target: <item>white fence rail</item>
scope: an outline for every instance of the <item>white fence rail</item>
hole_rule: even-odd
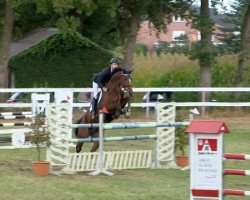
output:
[[[201,92],[205,96],[207,92],[250,92],[250,87],[243,87],[239,88],[229,87],[225,88],[203,87],[204,88],[198,87],[184,87],[174,88],[167,87],[163,88],[133,88],[133,93],[144,93],[148,94],[151,92]],[[54,93],[58,91],[71,91],[74,93],[92,93],[92,88],[15,88],[5,89],[1,88],[0,91],[0,95],[3,93],[18,93],[16,92],[25,93]],[[240,107],[238,106],[245,107],[250,107],[250,101],[248,102],[176,102],[176,106],[181,107],[207,107],[205,106],[212,107]],[[31,107],[31,103],[18,103],[12,104],[5,102],[0,102],[0,108],[9,107]],[[134,107],[154,107],[156,103],[149,102],[149,94],[146,102],[133,102],[131,106]],[[73,107],[89,107],[89,101],[80,103],[74,101]]]

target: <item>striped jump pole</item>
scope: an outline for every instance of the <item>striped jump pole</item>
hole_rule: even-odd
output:
[[[31,125],[31,122],[17,122],[13,123],[0,123],[0,127],[4,127],[17,126],[27,126]]]
[[[158,137],[155,135],[139,135],[135,136],[126,136],[110,137],[103,137],[103,141],[105,142],[112,141],[120,141],[137,140],[142,140],[151,139],[155,139]],[[78,139],[72,139],[69,141],[75,143],[82,142],[93,142],[98,141],[101,139],[99,138],[80,138]]]
[[[26,111],[28,112],[6,112],[0,113],[0,116],[7,116],[20,115],[30,115],[34,114],[30,111],[31,112]]]
[[[179,122],[167,123],[149,122],[133,122],[129,123],[105,123],[103,124],[103,128],[107,130],[108,129],[128,129],[141,128],[158,127],[174,127],[185,126],[189,125],[189,122]],[[99,124],[95,123],[93,124],[73,124],[72,123],[71,128],[98,128],[99,126]]]
[[[249,176],[250,174],[250,170],[244,170],[230,169],[225,169],[224,171],[224,175],[236,175]]]
[[[4,116],[0,116],[0,119],[18,119],[31,118],[35,116],[33,115],[12,115],[6,116],[8,115]]]
[[[243,196],[250,196],[250,191],[238,190],[225,189],[224,191],[224,195],[228,195]]]
[[[244,154],[238,154],[226,153],[225,155],[224,153],[224,158],[227,159],[242,160],[250,160],[250,155]]]

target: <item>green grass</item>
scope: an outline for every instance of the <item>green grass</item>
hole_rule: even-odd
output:
[[[80,199],[95,200],[128,200],[132,199],[137,200],[185,200],[189,199],[189,171],[183,171],[176,169],[151,169],[129,170],[114,170],[115,175],[111,177],[102,175],[94,177],[88,176],[86,172],[72,175],[68,175],[64,174],[59,176],[51,175],[42,177],[38,177],[32,174],[31,162],[36,158],[36,149],[31,149],[1,150],[0,157],[0,176],[1,200],[52,200],[56,199],[65,200],[76,200]],[[242,115],[237,117],[230,113],[231,117],[218,116],[219,119],[225,120],[231,132],[225,135],[225,148],[226,152],[235,153],[243,153],[250,154],[250,135],[249,117],[245,118]],[[126,142],[115,142],[105,143],[105,150],[111,150],[140,149],[152,149],[153,141],[128,141]],[[250,190],[250,177],[244,176],[225,176],[225,188],[229,189],[241,189]],[[106,136],[121,135],[153,134],[154,128],[148,129],[112,130],[105,133]],[[225,167],[232,168],[249,169],[250,161],[225,161]],[[239,200],[237,196],[225,197],[226,200]],[[84,146],[84,151],[88,151],[90,147],[90,143]],[[206,116],[210,118],[214,116]],[[45,150],[43,154],[45,157]],[[246,197],[241,199],[248,199]]]
[[[133,70],[134,68],[133,75],[133,86],[138,87],[151,87],[150,82],[154,79],[163,74],[177,69],[187,69],[192,71],[195,69],[199,68],[199,65],[197,59],[196,61],[190,60],[187,56],[178,54],[169,54],[163,55],[165,54],[158,56],[154,54],[152,55],[148,55],[147,57],[140,55],[142,56],[135,56]],[[237,55],[225,55],[216,58],[216,61],[219,66],[228,65],[232,65],[237,66]],[[170,86],[164,85],[161,87],[168,87]],[[178,87],[178,85],[175,86]]]

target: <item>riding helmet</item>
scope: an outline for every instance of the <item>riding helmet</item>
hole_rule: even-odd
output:
[[[113,58],[110,60],[110,64],[113,64],[114,63],[118,65],[119,63],[119,62],[118,58]]]

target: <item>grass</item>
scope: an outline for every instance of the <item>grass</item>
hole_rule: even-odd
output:
[[[0,157],[0,176],[1,200],[52,200],[56,199],[65,200],[77,200],[81,199],[92,200],[159,200],[185,200],[189,199],[189,171],[183,171],[176,169],[147,169],[114,171],[115,176],[109,177],[103,175],[95,177],[89,176],[85,173],[80,173],[73,175],[62,175],[58,176],[52,175],[42,177],[38,177],[32,174],[32,169],[31,165],[32,161],[36,159],[36,148],[31,149],[1,150]],[[154,55],[149,57],[137,56],[135,59],[133,85],[137,87],[146,87],[151,79],[169,70],[184,67],[198,67],[197,62],[188,60],[186,56],[168,55],[162,55],[158,57]],[[231,133],[225,136],[225,148],[226,152],[235,153],[243,153],[250,154],[250,146],[249,121],[250,117],[248,113],[240,113],[236,114],[229,112],[226,113],[221,111],[209,116],[204,116],[210,119],[221,119],[226,121]],[[105,150],[146,149],[153,149],[153,141],[128,141],[126,142],[115,142],[105,143]],[[228,176],[225,179],[225,188],[250,190],[250,177]],[[106,132],[106,135],[127,135],[152,134],[155,129],[147,129],[121,130],[114,130]],[[225,167],[230,168],[249,169],[250,161],[225,161]],[[219,57],[218,62],[227,62],[232,58],[226,57]],[[143,117],[134,116],[134,122],[146,117],[143,114]],[[231,196],[224,199],[228,200],[235,200],[240,198]],[[90,150],[90,144],[85,144],[84,151]],[[182,118],[185,122],[187,114],[187,113]],[[43,158],[45,158],[45,149],[43,149]]]
[[[135,56],[134,61],[134,65],[132,68],[134,69],[133,74],[133,86],[136,87],[150,87],[150,81],[160,75],[169,71],[175,70],[177,69],[186,68],[195,69],[199,67],[198,61],[196,60],[197,61],[190,60],[187,56],[178,54],[163,54],[159,56],[155,54],[151,55],[149,55],[146,57],[141,55],[139,56]],[[224,65],[229,63],[234,65],[237,66],[237,55],[225,55],[216,58],[216,62],[220,65]]]
[[[56,199],[67,200],[76,200],[80,199],[95,200],[126,200],[130,199],[139,200],[185,200],[189,199],[189,171],[183,171],[176,169],[147,169],[114,171],[115,175],[111,177],[101,175],[96,177],[88,176],[87,173],[80,173],[73,175],[62,175],[58,176],[52,175],[42,177],[38,177],[32,174],[31,163],[36,157],[36,148],[31,149],[1,150],[0,159],[0,176],[1,200],[45,200],[43,199],[52,200]],[[249,120],[249,114],[245,113],[237,116],[232,113],[227,114],[223,113],[217,113],[216,116],[205,116],[205,117],[225,120],[230,130],[230,134],[225,134],[225,146],[226,152],[235,153],[244,153],[249,154],[250,147]],[[149,149],[153,146],[152,141],[130,141],[126,142],[115,142],[105,143],[105,150],[138,149]],[[225,188],[250,190],[250,177],[244,176],[225,176]],[[153,134],[154,128],[148,129],[139,129],[117,130],[106,131],[106,135],[125,135],[148,134]],[[250,161],[225,161],[226,168],[232,168],[249,169]],[[237,196],[225,197],[226,200],[234,200],[239,199]],[[86,152],[90,147],[88,143],[84,148]],[[138,121],[139,116],[136,116],[134,121]],[[43,156],[45,156],[45,151],[43,148]],[[119,119],[121,121],[126,119]]]

